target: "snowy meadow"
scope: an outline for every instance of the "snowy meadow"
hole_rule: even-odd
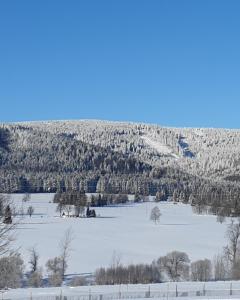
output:
[[[207,258],[212,259],[214,255],[219,253],[227,243],[225,233],[230,220],[228,219],[222,224],[216,222],[216,216],[210,215],[198,215],[193,213],[190,205],[168,202],[157,203],[153,202],[133,203],[96,208],[97,218],[66,218],[60,217],[53,202],[53,194],[32,194],[29,202],[22,202],[23,195],[14,193],[11,197],[16,207],[21,209],[22,205],[25,212],[30,205],[35,209],[32,217],[26,214],[18,226],[14,246],[18,248],[26,263],[29,258],[29,249],[35,247],[40,256],[39,264],[44,268],[47,260],[59,255],[59,242],[68,228],[72,230],[74,238],[71,245],[71,253],[68,264],[67,274],[78,274],[91,273],[100,267],[108,267],[113,260],[113,256],[118,257],[122,264],[127,265],[133,263],[150,263],[162,255],[174,250],[183,251],[187,253],[192,261]],[[158,206],[161,212],[160,221],[155,224],[150,218],[151,211],[154,206]]]

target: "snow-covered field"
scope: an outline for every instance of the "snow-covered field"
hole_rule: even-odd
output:
[[[3,299],[20,300],[25,300],[29,299],[34,300],[52,300],[59,299],[55,297],[61,295],[66,297],[70,300],[97,300],[125,299],[129,298],[136,299],[142,299],[147,297],[151,299],[182,299],[180,300],[191,299],[240,299],[240,282],[238,281],[232,282],[209,282],[205,283],[201,282],[185,282],[173,283],[175,282],[157,284],[143,285],[145,284],[127,285],[101,286],[66,287],[54,288],[34,288],[10,290],[3,294]],[[66,299],[63,296],[61,299]]]
[[[172,250],[186,251],[192,261],[197,259],[206,258],[212,259],[214,255],[218,253],[226,243],[225,234],[229,220],[222,224],[216,222],[216,217],[209,215],[199,215],[193,214],[190,205],[168,203],[164,202],[158,204],[151,202],[96,208],[98,218],[60,218],[56,210],[56,204],[52,203],[53,194],[32,194],[30,202],[24,203],[25,209],[31,204],[35,209],[33,217],[26,216],[18,227],[15,247],[19,249],[27,263],[29,257],[29,249],[35,246],[40,256],[40,264],[44,267],[47,260],[59,255],[59,242],[67,229],[71,226],[74,236],[72,244],[72,250],[69,262],[68,274],[92,273],[97,268],[110,265],[114,253],[121,258],[122,264],[139,263],[148,263]],[[162,214],[159,224],[154,224],[149,218],[151,210],[157,204]],[[21,194],[11,196],[18,207],[22,205]]]

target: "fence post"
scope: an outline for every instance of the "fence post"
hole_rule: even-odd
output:
[[[147,291],[145,293],[145,298],[150,298],[150,286],[149,286]]]
[[[176,286],[176,297],[178,297],[178,292],[177,283]]]
[[[203,296],[207,295],[206,294],[205,284],[204,282],[203,289]]]
[[[233,293],[232,288],[232,283],[230,283],[230,295],[234,294]]]
[[[89,289],[89,300],[91,300],[91,289]]]

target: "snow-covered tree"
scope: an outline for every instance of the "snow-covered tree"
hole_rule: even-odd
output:
[[[174,251],[169,253],[165,256],[160,257],[157,262],[161,268],[165,271],[170,280],[174,281],[187,280],[189,277],[189,265],[190,261],[188,256],[185,252]]]
[[[159,222],[161,214],[160,210],[158,206],[156,206],[152,208],[150,216],[150,220],[154,222],[156,224]]]
[[[34,207],[33,206],[29,206],[27,210],[27,215],[28,213],[29,217],[33,217],[32,216],[34,212]]]
[[[23,261],[18,253],[13,255],[5,256],[1,258],[0,259],[0,289],[9,288],[17,288],[21,286],[21,281],[23,277]]]
[[[203,260],[199,260],[191,263],[191,280],[194,281],[210,281],[212,277],[212,265],[210,260],[209,259],[205,259]]]

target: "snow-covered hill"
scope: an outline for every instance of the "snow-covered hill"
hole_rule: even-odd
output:
[[[169,128],[151,124],[101,121],[97,120],[81,120],[77,121],[60,121],[30,122],[20,123],[22,125],[53,133],[62,133],[75,135],[75,139],[103,147],[111,147],[113,150],[124,153],[131,153],[148,163],[155,165],[165,165],[176,166],[176,164],[184,170],[193,174],[207,177],[218,178],[225,178],[233,175],[235,176],[240,174],[240,130],[220,129],[194,128]]]
[[[240,130],[212,129],[168,128],[149,124],[100,121],[94,120],[74,121],[27,122],[23,123],[7,124],[0,125],[0,192],[50,192],[63,191],[72,189],[79,190],[83,187],[86,192],[93,193],[97,192],[150,195],[156,195],[159,191],[163,201],[174,195],[177,200],[186,203],[199,204],[213,207],[211,213],[232,216],[240,215],[240,205],[238,198],[240,191]]]

